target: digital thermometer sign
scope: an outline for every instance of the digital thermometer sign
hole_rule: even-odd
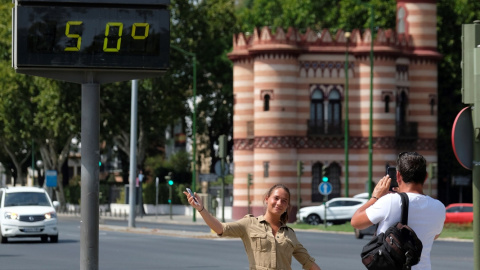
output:
[[[30,1],[19,1],[14,8],[14,50],[13,64],[17,71],[51,69],[72,70],[70,69],[110,71],[165,71],[168,67],[168,63],[170,36],[169,23],[170,17],[166,5],[150,4],[144,0],[129,4],[124,3],[118,4],[108,1],[86,2],[76,1],[65,2],[53,1]]]

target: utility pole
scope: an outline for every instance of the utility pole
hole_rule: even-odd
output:
[[[297,163],[297,221],[301,221],[299,220],[300,216],[299,212],[301,205],[301,177],[303,174],[303,172],[304,166],[302,161],[298,160]]]
[[[225,222],[225,170],[225,161],[227,154],[227,139],[226,135],[220,135],[218,141],[219,139],[219,144],[218,157],[220,158],[221,164],[221,173],[220,173],[222,180],[221,190],[222,210],[222,222]]]

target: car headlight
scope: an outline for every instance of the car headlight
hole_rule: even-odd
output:
[[[17,219],[19,219],[19,215],[17,213],[11,212],[6,212],[4,215],[5,219],[19,220]]]
[[[50,212],[48,213],[47,213],[43,216],[45,216],[45,219],[50,219],[55,218],[57,217],[56,212]]]

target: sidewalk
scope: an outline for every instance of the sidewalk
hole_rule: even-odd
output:
[[[99,216],[99,229],[105,231],[110,231],[134,233],[160,235],[179,237],[200,238],[217,238],[218,236],[212,231],[208,232],[204,232],[180,230],[174,230],[162,229],[161,224],[174,224],[194,226],[207,226],[202,217],[197,213],[195,223],[193,220],[193,216],[179,215],[157,215],[159,216],[151,215],[137,215],[135,219],[135,227],[120,226],[105,224],[105,220],[118,220],[129,221],[129,216],[116,217],[105,215]],[[141,222],[155,223],[159,224],[159,228],[150,228],[142,227],[137,224]],[[63,217],[70,218],[81,218],[80,214],[75,214],[57,213],[60,219]],[[227,222],[231,220],[226,220]]]

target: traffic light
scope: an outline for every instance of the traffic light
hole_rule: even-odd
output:
[[[462,72],[462,102],[465,104],[474,104],[475,98],[475,76],[474,72],[475,66],[475,55],[474,51],[478,44],[480,44],[480,26],[479,22],[474,24],[462,24],[462,60],[461,64]]]
[[[218,155],[220,159],[226,158],[227,148],[227,139],[226,135],[220,135],[218,141],[219,139],[219,146]]]
[[[329,170],[327,166],[324,166],[322,169],[322,181],[324,182],[328,182],[329,180]]]
[[[168,183],[168,185],[172,186],[174,183],[174,181],[173,180],[169,180]]]
[[[299,177],[303,175],[303,169],[304,171],[303,162],[301,161],[297,161],[297,176],[299,176]]]
[[[248,180],[247,184],[248,186],[252,185],[252,174],[250,173],[248,173]]]

